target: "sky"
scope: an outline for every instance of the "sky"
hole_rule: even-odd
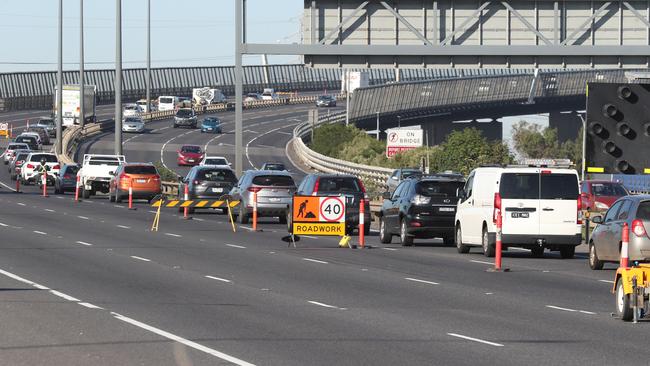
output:
[[[234,0],[151,0],[151,46],[152,67],[230,65],[234,64]],[[0,72],[56,70],[57,54],[58,0],[0,0],[0,31],[2,42],[0,57]],[[248,0],[248,42],[291,43],[300,41],[300,19],[302,12],[303,0]],[[116,0],[84,0],[84,36],[86,68],[114,68],[115,52],[115,22]],[[123,67],[144,67],[146,58],[146,30],[147,0],[122,0],[122,50]],[[79,58],[79,10],[80,0],[63,0],[64,11],[63,60],[65,69],[77,69]],[[269,56],[269,63],[301,62],[297,56]],[[261,64],[261,57],[256,55],[245,56],[245,64]]]

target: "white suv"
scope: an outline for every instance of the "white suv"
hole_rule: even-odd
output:
[[[59,175],[60,167],[56,154],[46,153],[30,153],[21,167],[21,180],[23,184],[36,183],[35,179],[39,174],[38,169],[41,165],[42,158],[46,160],[46,165],[50,168],[47,174],[50,180],[55,178],[55,175]]]
[[[579,195],[578,175],[575,170],[555,168],[510,168],[485,168],[474,169],[469,176],[463,189],[459,194],[460,198],[455,218],[457,250],[461,253],[468,253],[471,246],[481,246],[485,255],[490,257],[495,255],[496,229],[496,218],[499,212],[502,216],[502,242],[504,250],[510,247],[530,248],[532,256],[543,257],[544,249],[559,250],[562,258],[573,258],[575,251],[575,247],[581,244],[581,203]]]
[[[199,165],[204,166],[204,165],[225,166],[231,166],[231,162],[230,164],[225,157],[219,156],[208,156],[206,155],[200,163]]]

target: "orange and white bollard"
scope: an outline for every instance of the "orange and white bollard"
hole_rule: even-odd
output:
[[[253,231],[257,231],[257,221],[258,215],[257,195],[257,191],[254,191],[253,194],[253,212],[252,216],[253,224]]]
[[[494,271],[501,271],[502,267],[502,215],[499,209],[497,213],[496,232],[496,245],[495,262],[495,266]]]
[[[43,187],[43,191],[42,196],[44,197],[48,197],[47,190],[47,173],[45,173],[41,175],[41,182]]]
[[[620,262],[619,266],[625,268],[629,267],[629,227],[627,223],[623,223],[621,242],[622,241],[620,256]]]
[[[129,192],[128,203],[128,208],[129,210],[133,210],[135,209],[133,206],[133,178],[131,178],[129,182],[129,189],[128,194]]]
[[[189,189],[188,184],[185,184],[184,189],[184,200],[187,201],[189,200]],[[189,219],[189,210],[187,206],[185,206],[184,209],[184,214],[183,218],[185,219]]]
[[[15,192],[17,193],[21,193],[20,182],[21,178],[19,175],[16,180],[16,187]]]
[[[359,246],[362,248],[366,247],[365,246],[365,200],[361,198],[360,202],[359,215]]]
[[[78,174],[76,177],[75,194],[75,202],[79,202],[79,198],[80,184],[80,177]]]

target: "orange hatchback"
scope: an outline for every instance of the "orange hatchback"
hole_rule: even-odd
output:
[[[129,187],[132,187],[134,199],[145,199],[150,202],[153,198],[161,193],[161,179],[154,165],[147,163],[126,163],[119,166],[113,174],[110,182],[109,199],[112,202],[122,202],[122,200],[128,199],[129,191]]]

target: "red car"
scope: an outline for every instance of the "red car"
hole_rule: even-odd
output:
[[[192,166],[199,165],[205,155],[200,146],[194,145],[183,145],[180,150],[177,151],[178,155],[177,162],[178,166]]]
[[[592,211],[606,211],[618,198],[629,195],[629,193],[622,183],[609,181],[595,180],[587,180],[582,182],[581,187],[581,193],[582,207],[587,210]]]

